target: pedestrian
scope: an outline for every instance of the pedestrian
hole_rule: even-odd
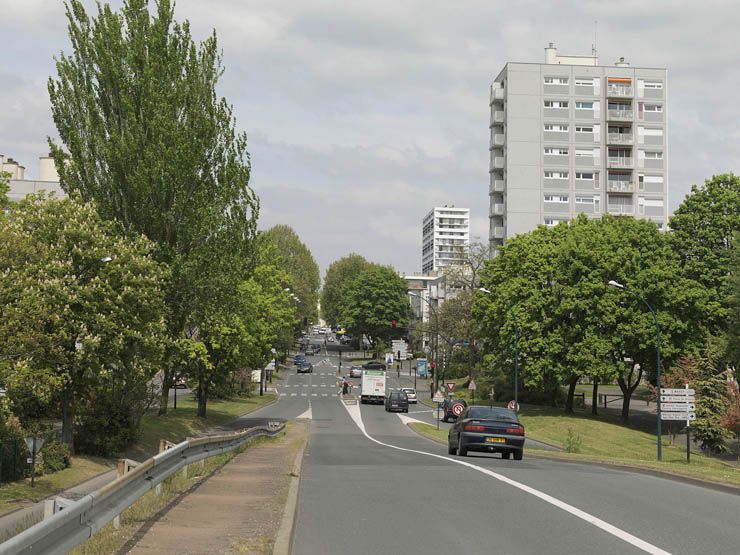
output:
[[[345,380],[342,385],[342,391],[343,395],[347,395],[349,391],[349,385],[347,381]]]

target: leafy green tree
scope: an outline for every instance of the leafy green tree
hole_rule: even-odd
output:
[[[145,407],[142,403],[148,384],[161,364],[168,342],[164,320],[166,314],[163,290],[168,278],[167,269],[152,258],[153,243],[142,236],[121,237],[113,224],[102,220],[92,203],[83,204],[74,198],[58,200],[31,195],[19,203],[7,218],[0,219],[0,332],[0,359],[4,360],[2,380],[7,388],[12,409],[28,427],[35,421],[56,417],[56,403],[61,403],[64,441],[73,444],[73,422],[80,422],[77,432],[84,429],[86,446],[93,451],[108,454],[110,446],[96,449],[96,442],[107,435],[98,427],[89,425],[89,420],[105,406],[105,418],[121,432],[116,443],[119,447],[132,437]]]
[[[176,23],[171,0],[159,0],[150,12],[149,0],[126,0],[118,13],[107,4],[98,4],[98,17],[90,18],[79,0],[65,3],[72,54],[61,54],[56,61],[57,77],[48,83],[53,116],[62,144],[49,142],[64,191],[79,193],[84,200],[94,200],[104,217],[117,220],[127,232],[143,233],[157,244],[156,258],[170,267],[172,275],[166,294],[168,309],[167,324],[174,348],[180,339],[196,341],[214,307],[227,306],[239,283],[248,275],[259,201],[249,187],[250,167],[245,134],[236,132],[231,106],[214,91],[223,70],[215,33],[198,45],[193,42],[188,22]],[[167,411],[168,391],[178,367],[166,364],[160,397],[160,415]],[[169,354],[170,361],[183,360],[176,349]]]
[[[360,338],[366,334],[376,350],[379,342],[389,343],[392,338],[401,336],[406,331],[411,310],[404,280],[390,267],[371,265],[360,273],[358,277],[349,284],[342,299],[341,320],[350,334]]]
[[[481,283],[494,294],[478,297],[476,312],[480,317],[488,348],[498,365],[511,369],[515,333],[519,332],[520,362],[524,362],[524,386],[539,386],[553,379],[569,387],[565,410],[572,410],[575,386],[582,375],[598,381],[616,379],[623,393],[623,416],[627,419],[632,394],[647,372],[651,379],[655,376],[655,328],[651,315],[638,300],[607,286],[608,281],[614,279],[641,293],[657,311],[662,333],[661,349],[664,363],[669,366],[682,354],[696,347],[701,338],[693,333],[703,316],[704,292],[696,282],[683,275],[678,259],[665,235],[648,221],[606,216],[598,220],[581,217],[550,230],[544,227],[512,239],[486,267]]]
[[[341,323],[340,319],[343,291],[352,280],[356,279],[361,272],[371,264],[366,259],[358,254],[352,253],[331,263],[326,272],[321,293],[321,310],[323,319],[331,326],[335,326]]]
[[[707,323],[702,327],[715,334],[723,332],[726,328],[727,316],[728,280],[732,249],[735,236],[740,230],[740,177],[731,173],[713,176],[701,186],[692,186],[691,194],[687,195],[670,220],[671,234],[676,249],[680,252],[683,269],[689,276],[703,285],[708,291],[707,308],[708,312]]]
[[[310,251],[291,227],[286,225],[277,225],[259,234],[260,242],[273,245],[280,257],[283,270],[289,275],[292,283],[291,290],[299,298],[298,313],[300,319],[308,322],[317,321],[317,309],[320,280],[319,268]]]

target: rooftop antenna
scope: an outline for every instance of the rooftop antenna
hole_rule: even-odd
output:
[[[596,19],[594,22],[594,32],[592,46],[592,56],[596,56],[597,54],[597,38],[598,22]]]

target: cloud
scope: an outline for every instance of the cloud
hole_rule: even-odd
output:
[[[420,269],[421,218],[436,203],[471,207],[472,234],[487,237],[488,183],[488,89],[493,78],[507,61],[542,61],[544,45],[551,40],[565,53],[589,53],[593,41],[594,21],[598,21],[598,48],[602,65],[624,56],[634,65],[669,68],[668,128],[671,208],[675,208],[690,187],[715,173],[739,169],[736,90],[740,90],[740,50],[736,47],[740,10],[734,1],[711,0],[699,3],[683,0],[626,0],[616,3],[588,0],[435,3],[424,0],[393,1],[203,0],[177,0],[176,18],[189,20],[197,40],[217,29],[226,69],[218,89],[234,106],[239,127],[249,132],[254,186],[262,198],[262,227],[281,222],[295,226],[324,268],[334,259],[354,250],[408,272]],[[57,2],[0,0],[0,24],[5,50],[0,101],[0,150],[32,167],[35,158],[46,151],[45,137],[53,131],[44,84],[53,70],[52,55],[69,48],[62,4]],[[93,10],[93,0],[83,0]]]

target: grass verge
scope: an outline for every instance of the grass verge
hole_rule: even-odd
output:
[[[30,484],[30,478],[20,481],[3,484],[0,488],[0,514],[7,512],[16,508],[21,501],[37,502],[47,497],[55,494],[106,471],[113,467],[104,459],[85,456],[73,456],[71,462],[71,466],[58,472],[36,478],[34,488]]]
[[[148,492],[121,514],[120,523],[120,528],[116,530],[111,524],[107,525],[91,538],[70,552],[73,555],[97,555],[103,553],[118,553],[136,533],[140,527],[160,512],[165,510],[178,496],[185,493],[198,482],[211,474],[249,447],[268,440],[268,438],[259,438],[231,452],[209,458],[200,463],[190,465],[187,479],[179,472],[163,483],[159,496],[154,489]],[[280,438],[284,436],[284,432],[275,437]]]
[[[655,470],[711,482],[740,486],[740,469],[716,459],[692,451],[691,464],[686,463],[685,447],[666,443],[665,435],[661,463],[656,460],[656,435],[630,428],[602,417],[592,417],[588,415],[566,415],[556,408],[533,406],[523,406],[520,418],[527,431],[527,437],[565,448],[569,446],[577,452],[561,452],[532,449],[527,450],[543,457],[586,462],[594,462]],[[411,423],[412,429],[429,439],[446,444],[447,429],[438,430],[431,424]]]
[[[157,453],[160,439],[164,439],[177,443],[188,437],[196,436],[211,427],[225,424],[240,416],[256,410],[275,399],[275,394],[266,394],[262,396],[254,396],[224,400],[212,400],[208,402],[206,418],[197,417],[197,401],[191,398],[179,399],[177,409],[169,408],[167,415],[159,416],[154,412],[147,413],[143,418],[138,443],[127,452],[128,457],[141,460]]]

